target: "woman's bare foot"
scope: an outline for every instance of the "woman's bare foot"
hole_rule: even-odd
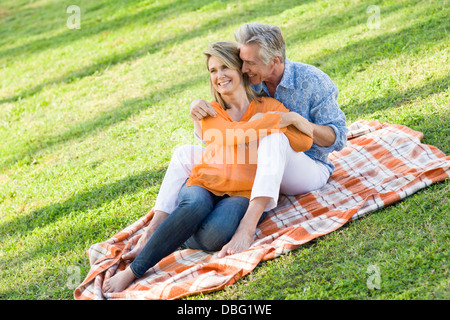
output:
[[[250,201],[249,206],[236,231],[231,240],[219,251],[218,256],[220,258],[230,255],[238,253],[244,251],[250,247],[254,240],[254,236],[256,229],[257,224],[262,214],[270,199],[269,197],[257,197]]]
[[[228,255],[232,255],[244,251],[250,247],[253,242],[253,233],[249,232],[246,230],[240,230],[238,229],[231,239],[221,250],[218,254],[219,259]]]
[[[127,267],[124,271],[118,273],[112,277],[105,281],[104,286],[103,285],[104,292],[110,293],[115,292],[120,292],[127,288],[136,278],[130,268],[131,267]]]

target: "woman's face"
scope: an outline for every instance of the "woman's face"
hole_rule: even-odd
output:
[[[216,91],[223,95],[228,95],[234,92],[238,89],[241,84],[242,79],[239,71],[228,68],[221,60],[211,55],[208,62],[208,67],[210,74],[210,79],[212,84]]]

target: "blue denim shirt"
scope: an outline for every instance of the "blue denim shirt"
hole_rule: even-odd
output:
[[[336,150],[341,150],[345,145],[347,140],[346,136],[347,132],[345,115],[339,107],[337,102],[338,90],[336,86],[326,74],[317,68],[311,65],[295,62],[286,59],[284,73],[280,83],[276,90],[274,98],[283,103],[286,108],[299,114],[311,122],[320,125],[325,125],[330,127],[335,131],[336,137],[335,142],[330,147],[322,147],[314,143],[310,149],[304,153],[309,157],[326,165],[331,175],[334,171],[334,166],[328,158],[329,153]],[[270,96],[267,88],[264,82],[252,87],[258,92],[264,91],[266,96]]]

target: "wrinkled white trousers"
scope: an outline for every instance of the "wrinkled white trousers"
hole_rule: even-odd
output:
[[[295,152],[290,146],[287,137],[281,133],[274,133],[259,140],[257,163],[257,170],[250,200],[259,197],[269,197],[270,200],[264,211],[272,210],[277,205],[279,194],[292,195],[302,194],[319,189],[327,183],[329,176],[329,172],[325,165],[315,161],[302,152]],[[167,170],[153,209],[162,211],[170,214],[177,206],[178,194],[182,186],[190,174],[193,167],[201,161],[204,150],[203,146],[191,145],[184,145],[176,149]]]

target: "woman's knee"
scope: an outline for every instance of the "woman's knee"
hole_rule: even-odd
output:
[[[221,250],[222,247],[231,240],[232,235],[224,234],[223,230],[220,226],[209,224],[208,225],[204,225],[195,233],[194,238],[200,249],[212,252]]]
[[[203,222],[201,226],[195,235],[197,242],[201,244],[203,250],[210,251],[216,251],[221,249],[225,244],[229,242],[237,229],[242,218],[246,213],[249,203],[249,199],[242,197],[231,197],[223,200],[218,203],[211,214]]]
[[[180,191],[178,201],[178,208],[182,209],[182,210],[191,214],[200,214],[204,215],[212,211],[214,207],[214,201],[212,196],[210,192],[202,187],[196,186],[189,186],[183,185]]]

